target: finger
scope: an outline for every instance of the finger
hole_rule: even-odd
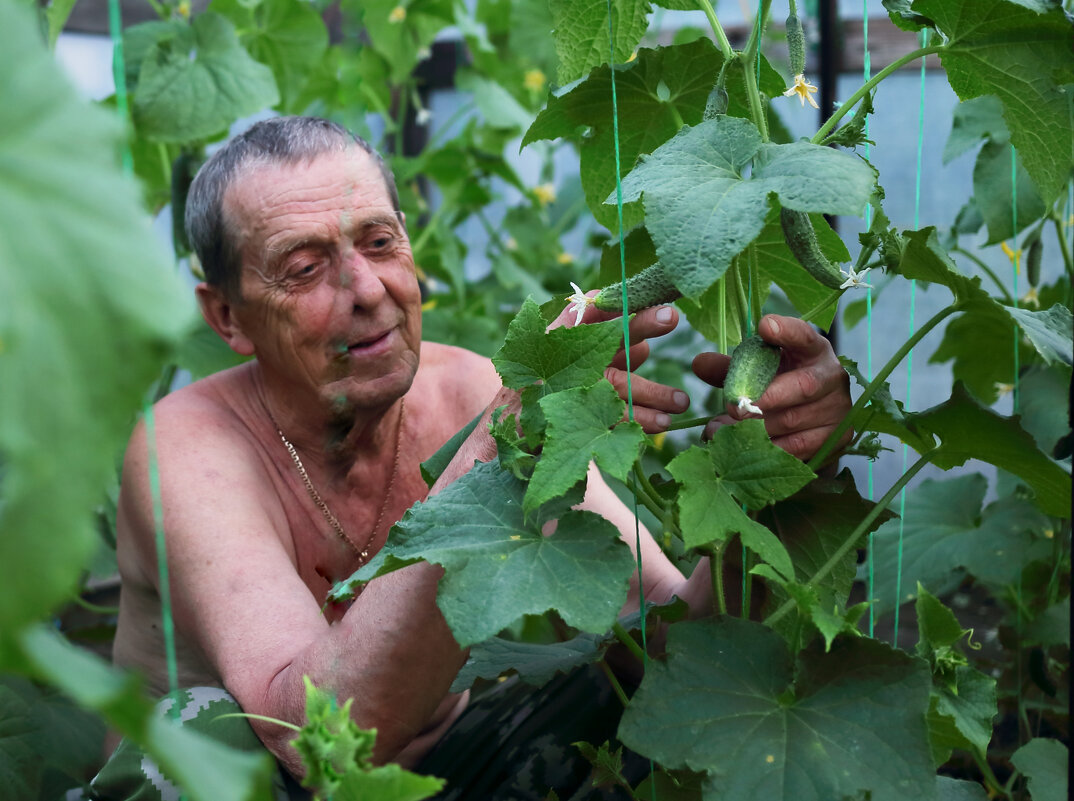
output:
[[[782,409],[766,411],[763,417],[767,433],[773,438],[805,431],[837,425],[846,415],[849,410],[849,403],[845,406],[835,398],[827,396],[815,402],[796,405]]]
[[[702,440],[707,441],[711,439],[720,428],[729,425],[733,425],[736,421],[728,415],[720,415],[709,421],[702,434]]]
[[[646,409],[655,413],[676,414],[685,411],[689,406],[689,398],[684,391],[635,375],[631,375],[630,386],[630,395],[635,408],[636,420],[640,409]],[[605,372],[605,376],[616,389],[621,398],[627,400],[627,371],[615,368],[608,368]],[[671,422],[669,417],[663,424],[665,428]]]
[[[650,351],[650,347],[647,341],[642,342],[632,345],[630,351],[630,370],[636,370],[645,362],[649,355]],[[624,371],[627,367],[625,352],[621,348],[612,359],[611,366]]]
[[[780,448],[806,462],[816,454],[835,426],[832,425],[772,438],[772,442]],[[841,450],[847,447],[853,438],[853,431],[848,430],[840,438],[836,446],[835,451]]]
[[[758,332],[767,343],[783,347],[786,355],[796,362],[806,362],[820,358],[831,353],[830,343],[810,324],[797,318],[770,314],[763,317],[758,326]]]
[[[837,362],[822,361],[808,366],[799,367],[777,375],[758,401],[757,406],[766,412],[774,411],[825,399],[845,414],[850,409],[849,377]]]
[[[693,372],[705,382],[713,386],[722,386],[725,378],[730,360],[729,356],[711,352],[699,353],[693,360],[692,365]]]

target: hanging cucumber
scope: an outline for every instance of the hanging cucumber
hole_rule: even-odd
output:
[[[766,343],[758,334],[745,339],[734,349],[724,385],[725,398],[730,402],[737,404],[739,410],[760,414],[764,414],[755,404],[769,386],[776,374],[780,362],[781,348]]]
[[[628,304],[628,314],[653,306],[672,302],[682,295],[666,275],[662,265],[657,262],[627,280],[626,285]],[[622,312],[622,284],[616,283],[603,288],[593,299],[592,304],[602,311],[615,312]]]
[[[779,214],[787,246],[798,261],[815,279],[825,286],[834,289],[840,289],[846,280],[846,276],[830,263],[820,249],[812,223],[807,213],[793,210],[784,207]]]
[[[796,76],[804,73],[805,55],[805,43],[804,34],[801,22],[793,8],[786,21],[786,31],[788,50],[789,64],[792,75]]]

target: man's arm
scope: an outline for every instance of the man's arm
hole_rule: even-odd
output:
[[[354,716],[361,726],[378,730],[376,760],[389,761],[428,724],[464,660],[434,601],[441,569],[421,562],[370,583],[338,623],[330,626],[297,570],[283,508],[261,458],[246,438],[212,415],[165,405],[157,411],[157,453],[161,477],[174,615],[177,627],[202,652],[245,711],[296,723],[304,721],[305,699],[303,676],[341,697],[354,697]],[[133,554],[144,575],[156,577],[152,514],[144,428],[139,426],[129,447],[125,465],[120,530],[121,546]],[[293,734],[282,727],[255,721],[251,723],[268,746],[290,770],[300,773],[298,755],[287,745]],[[489,452],[483,431],[469,441],[445,473],[443,486]]]

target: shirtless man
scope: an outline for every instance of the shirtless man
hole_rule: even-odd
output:
[[[348,609],[321,614],[326,592],[383,546],[391,525],[428,492],[417,467],[481,410],[518,402],[514,393],[503,389],[489,360],[461,349],[421,341],[420,297],[410,245],[391,178],[376,155],[342,129],[320,120],[292,118],[261,123],[217,153],[200,172],[189,195],[187,223],[208,279],[195,290],[206,321],[234,350],[257,359],[175,391],[155,406],[154,424],[181,686],[207,685],[225,687],[248,712],[299,723],[304,719],[303,675],[342,698],[353,697],[356,722],[377,729],[376,759],[415,765],[464,708],[467,698],[447,691],[464,658],[434,603],[440,568],[419,563],[371,582]],[[166,692],[146,426],[138,424],[127,450],[117,521],[117,554],[123,584],[114,661],[145,672],[156,692]],[[800,455],[813,451],[849,407],[845,376],[824,340],[799,321],[768,317],[761,329],[798,360],[794,369],[780,377],[762,401],[774,440]],[[677,594],[701,605],[708,587],[707,568],[685,580],[647,536],[643,546],[648,597],[658,600]],[[686,410],[687,398],[667,387],[634,379],[637,418],[650,432],[667,427],[669,414]],[[497,450],[483,425],[478,425],[431,493],[435,493]],[[598,477],[591,477],[586,506],[605,515],[633,539],[633,520]],[[293,774],[302,773],[289,730],[254,721],[262,741]],[[674,309],[642,312],[632,324],[637,341],[672,330],[677,320]],[[706,355],[696,366],[703,378],[721,379],[726,360]],[[612,365],[608,377],[622,384],[622,371]]]

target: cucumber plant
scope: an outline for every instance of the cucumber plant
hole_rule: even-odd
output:
[[[712,620],[668,622],[666,651],[655,655],[622,717],[619,740],[657,765],[652,780],[622,789],[638,797],[737,798],[939,798],[987,793],[994,798],[1041,801],[1065,779],[1063,742],[1068,736],[1069,640],[1062,622],[1070,592],[1070,432],[1063,411],[1070,379],[1071,301],[1069,86],[1074,83],[1071,25],[1060,4],[985,0],[910,0],[885,4],[895,25],[932,38],[867,79],[807,141],[791,142],[777,116],[781,104],[812,100],[796,24],[788,24],[789,74],[768,59],[769,0],[741,50],[734,49],[709,1],[697,0],[712,36],[641,48],[647,3],[612,0],[614,68],[608,65],[608,19],[571,1],[340,3],[363,37],[331,42],[314,6],[297,0],[215,3],[203,13],[160,3],[161,20],[126,31],[130,145],[144,204],[154,214],[183,193],[184,166],[253,106],[340,117],[388,153],[430,292],[425,335],[491,353],[509,328],[495,364],[524,397],[521,418],[496,428],[501,455],[407,515],[357,582],[414,558],[444,565],[439,604],[457,639],[473,654],[456,685],[513,672],[535,685],[577,661],[598,661],[616,641],[638,654],[636,638],[615,620],[633,568],[613,529],[574,507],[591,460],[638,504],[640,518],[684,571],[710,560],[714,614]],[[111,257],[116,243],[140,241],[148,227],[96,222],[101,208],[131,217],[112,191],[93,204],[69,203],[77,185],[98,186],[106,135],[64,116],[27,119],[25,109],[74,107],[49,88],[31,26],[0,24],[0,68],[16,91],[0,164],[41,157],[73,129],[95,132],[54,155],[72,158],[63,187],[0,181],[2,240],[27,249],[0,265],[0,283],[16,288],[14,307],[44,309],[0,323],[0,364],[39,406],[13,406],[0,434],[0,518],[6,546],[3,668],[27,672],[147,739],[150,752],[171,762],[191,798],[256,797],[256,769],[220,748],[214,752],[233,786],[210,784],[195,744],[157,738],[145,724],[152,705],[97,664],[86,665],[31,623],[48,618],[90,560],[85,513],[94,489],[66,480],[33,487],[34,471],[97,460],[79,475],[100,476],[148,376],[147,361],[180,338],[174,291],[122,272],[105,294],[128,310],[153,299],[155,327],[61,315],[47,291],[25,297],[26,277],[63,269],[69,282],[140,259]],[[657,263],[692,328],[726,353],[749,336],[774,285],[801,316],[827,328],[844,292],[860,295],[867,270],[882,282],[926,282],[952,298],[869,377],[844,362],[860,386],[851,415],[806,466],[773,447],[757,419],[722,428],[706,443],[683,431],[657,442],[632,425],[601,372],[622,336],[616,320],[548,332],[542,307],[571,281],[603,287],[623,263],[629,273]],[[878,88],[897,68],[936,54],[960,102],[951,148],[977,147],[974,195],[956,218],[905,231],[885,217],[876,175],[861,148]],[[407,150],[403,121],[429,114],[413,65],[449,26],[462,33],[473,61],[458,77],[471,120],[437,125],[422,152]],[[847,426],[856,432],[849,454],[875,455],[885,442],[918,454],[876,501],[859,493],[848,473],[822,474]],[[911,409],[888,385],[894,368],[943,329],[933,360],[954,361],[955,386],[928,409]],[[17,227],[25,212],[62,208],[94,229],[75,259],[56,261]],[[583,210],[617,239],[616,178],[622,178],[625,254],[600,261],[565,245]],[[40,364],[83,363],[85,331],[100,354],[138,354],[137,371],[115,367],[115,382],[71,369],[70,396],[59,393]],[[1031,291],[1022,298],[987,264],[1003,241],[1028,272]],[[854,257],[821,215],[861,215],[870,202],[873,216]],[[910,486],[925,465],[953,471],[972,458],[1002,470],[995,483],[972,471]],[[473,281],[462,268],[475,245],[457,232],[484,229],[491,272]],[[526,182],[503,153],[519,135],[538,161],[538,184]],[[178,352],[197,375],[221,367],[196,338]],[[918,629],[889,646],[894,611],[913,604]],[[615,173],[611,82],[619,93],[621,170]],[[46,352],[40,320],[78,346]],[[577,151],[579,170],[567,179],[554,166],[561,151]],[[991,408],[1016,383],[1020,415]],[[422,179],[434,183],[445,201],[433,208],[418,190]],[[246,75],[244,93],[202,77]],[[26,463],[25,431],[50,444]],[[6,681],[5,700],[14,708],[32,696]],[[629,284],[628,312],[653,300]],[[16,790],[29,799],[48,791],[30,778]],[[536,628],[549,634],[539,655],[525,638]],[[490,203],[509,194],[515,198],[501,220]],[[475,518],[499,536],[477,542]],[[864,301],[842,305],[848,328]],[[545,538],[540,522],[558,516],[557,534]],[[187,89],[188,104],[166,102],[175,87]],[[619,284],[599,302],[619,310]],[[558,581],[532,585],[547,564]],[[993,610],[984,621],[963,619],[978,607]],[[71,415],[71,409],[109,409],[109,415]],[[607,766],[613,751],[586,750]],[[791,20],[808,14],[789,2]]]

